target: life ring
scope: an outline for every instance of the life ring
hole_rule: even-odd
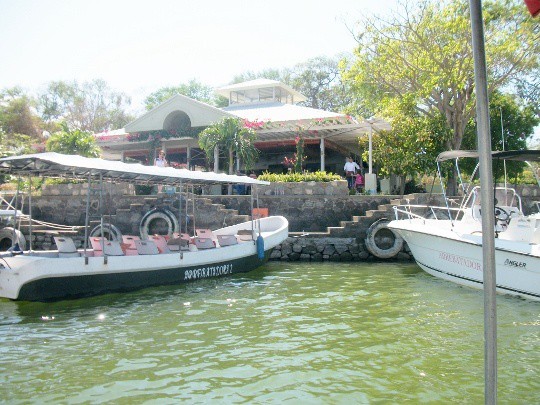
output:
[[[0,251],[6,251],[14,245],[18,240],[19,246],[22,250],[26,250],[26,240],[23,234],[18,230],[11,227],[5,227],[0,230]]]
[[[142,239],[147,239],[149,235],[157,233],[150,230],[153,221],[157,220],[161,220],[165,222],[167,226],[167,230],[166,235],[171,236],[175,233],[179,232],[179,226],[178,221],[176,217],[169,209],[165,208],[154,208],[146,213],[141,220],[140,225],[140,235]]]
[[[388,259],[397,255],[401,250],[403,246],[403,238],[391,230],[387,226],[390,221],[384,218],[375,222],[369,227],[365,241],[366,248],[374,256],[381,259]],[[393,239],[393,243],[388,241]],[[382,234],[378,235],[379,231]]]
[[[123,237],[121,232],[116,226],[106,223],[108,224],[103,224],[103,235],[106,239],[111,240],[122,242]],[[93,228],[88,237],[101,237],[101,225],[97,225],[97,226]]]

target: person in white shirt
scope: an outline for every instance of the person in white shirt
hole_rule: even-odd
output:
[[[165,153],[164,151],[160,151],[157,158],[155,158],[154,162],[154,166],[161,167],[168,167],[168,163],[165,157]],[[157,192],[160,193],[162,192],[162,185],[158,185],[158,189]]]
[[[154,162],[154,166],[163,167],[167,167],[168,165],[168,163],[165,157],[165,153],[164,151],[160,151],[157,158],[155,158]]]
[[[357,170],[361,170],[360,169],[359,165],[355,162],[353,161],[351,157],[347,157],[347,160],[344,166],[344,169],[346,176],[348,184],[348,188],[351,189],[354,187],[355,178],[355,174]]]

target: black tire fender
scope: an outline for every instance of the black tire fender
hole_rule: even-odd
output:
[[[6,239],[10,241],[8,248],[10,248],[14,243],[18,241],[19,246],[22,250],[26,250],[26,239],[22,233],[18,230],[11,227],[5,227],[0,230],[0,246],[8,246]]]
[[[168,226],[168,230],[167,234],[171,236],[175,233],[179,232],[179,226],[178,221],[176,217],[169,209],[165,208],[154,208],[149,211],[143,216],[141,220],[139,229],[141,238],[144,239],[148,239],[149,234],[149,230],[151,222],[156,219],[164,219]]]
[[[365,243],[367,250],[374,256],[381,259],[389,259],[394,257],[402,250],[404,241],[402,237],[396,233],[387,226],[390,221],[386,218],[382,218],[371,225],[367,232]],[[386,248],[378,246],[376,241],[377,233],[384,230],[387,230],[393,234],[394,242],[390,247]]]

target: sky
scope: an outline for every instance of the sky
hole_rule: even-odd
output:
[[[82,82],[102,78],[116,91],[122,91],[131,96],[136,105],[152,92],[162,87],[178,85],[195,79],[206,85],[217,87],[227,84],[237,75],[249,71],[290,67],[318,56],[334,56],[343,52],[352,52],[356,42],[350,30],[364,15],[385,13],[398,6],[395,0],[192,0],[0,0],[0,90],[18,85],[31,92],[43,90],[50,81],[61,80]]]

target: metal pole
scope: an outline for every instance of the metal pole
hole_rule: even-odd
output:
[[[485,367],[485,403],[495,405],[497,401],[497,353],[496,338],[497,334],[496,325],[496,286],[494,229],[495,225],[494,214],[494,200],[492,170],[490,125],[489,118],[489,104],[487,86],[487,74],[481,0],[470,0],[470,6],[475,78],[477,101],[476,108],[479,161],[480,165],[481,197],[481,208],[483,213],[488,213],[482,217],[482,225],[484,308]]]

